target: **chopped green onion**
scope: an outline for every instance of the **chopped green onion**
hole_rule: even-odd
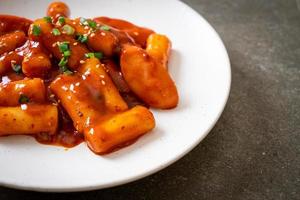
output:
[[[68,42],[61,42],[61,44],[60,42],[58,46],[60,51],[62,53],[69,50],[69,46]]]
[[[91,20],[88,21],[88,26],[94,29],[98,26],[97,25],[96,22],[95,22]]]
[[[63,52],[64,57],[69,57],[71,55],[71,51],[69,50]]]
[[[81,17],[80,19],[80,23],[83,25],[89,25],[86,19]]]
[[[29,101],[29,99],[26,95],[22,94],[21,94],[18,101],[19,101],[20,104],[28,103]]]
[[[94,58],[95,57],[94,53],[90,52],[91,53],[85,53],[85,57],[88,58]]]
[[[74,34],[75,30],[72,26],[66,24],[66,26],[65,24],[62,28],[62,32],[68,35],[70,35]]]
[[[33,27],[32,31],[33,35],[38,36],[39,36],[41,32],[41,28],[39,26],[35,25],[33,25]]]
[[[49,23],[52,23],[52,18],[50,16],[46,16],[45,18],[44,16],[44,20]]]
[[[65,23],[65,18],[64,17],[60,17],[59,16],[58,21],[61,25]]]
[[[88,26],[94,29],[95,28],[97,27],[97,23],[96,22],[92,20],[88,20],[84,18],[80,18],[80,23],[85,26]]]
[[[65,64],[64,66],[60,66],[60,71],[62,72],[64,72],[69,69],[67,67]]]
[[[63,73],[67,75],[72,75],[74,73],[68,69],[63,72]]]
[[[80,41],[82,43],[86,43],[88,41],[88,37],[85,35],[83,35]]]
[[[88,41],[88,37],[85,35],[78,35],[77,38],[78,41],[82,43],[86,43]]]
[[[68,62],[68,58],[66,57],[62,57],[64,58],[61,58],[60,62],[58,64],[59,67],[65,67]]]
[[[59,30],[55,28],[52,29],[52,34],[56,36],[60,35],[61,34]]]
[[[65,66],[61,66],[60,69],[61,72],[67,75],[70,75],[74,73],[72,71],[68,69],[68,67],[64,65]]]
[[[99,59],[103,58],[103,56],[102,52],[94,52],[96,53],[91,52],[90,53],[86,53],[85,56],[87,58],[95,58],[95,57]]]
[[[110,27],[106,25],[104,25],[100,27],[101,30],[108,31],[110,30]]]
[[[101,52],[95,52],[94,55],[96,58],[101,59],[103,58],[103,53]]]
[[[22,71],[21,65],[17,64],[13,64],[11,65],[14,72],[18,74],[20,74]]]

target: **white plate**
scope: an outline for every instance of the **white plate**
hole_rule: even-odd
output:
[[[142,26],[150,27],[160,33],[168,35],[172,41],[173,47],[169,68],[172,76],[175,80],[180,94],[180,105],[175,109],[167,111],[153,110],[157,124],[155,130],[141,138],[131,146],[105,156],[98,156],[94,154],[87,148],[85,143],[66,151],[64,148],[42,145],[38,143],[32,138],[24,136],[17,136],[0,138],[0,185],[17,188],[40,191],[80,191],[104,188],[118,185],[133,181],[154,173],[164,168],[179,159],[193,148],[207,135],[218,119],[226,103],[230,89],[231,75],[229,59],[223,44],[216,32],[200,15],[184,4],[178,1],[154,1],[128,0],[124,1],[90,0],[65,0],[71,9],[72,16],[81,16],[85,17],[106,16],[125,19]],[[44,16],[46,8],[50,1],[32,1],[28,0],[10,1],[0,0],[0,13],[24,16],[32,19]]]

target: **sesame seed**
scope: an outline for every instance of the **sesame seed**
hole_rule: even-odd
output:
[[[105,85],[106,84],[104,80],[101,80],[102,85]]]
[[[94,133],[94,129],[92,127],[89,132],[92,136]]]
[[[84,75],[89,76],[91,72],[90,73],[90,69],[88,69],[84,74]]]
[[[93,33],[89,36],[92,37],[96,36],[95,35],[95,33]]]
[[[71,91],[75,90],[74,89],[74,85],[72,83],[69,88],[70,88]]]
[[[21,109],[23,110],[27,110],[27,105],[25,104],[21,104]]]
[[[68,89],[65,85],[61,87],[64,91],[68,91]]]
[[[80,64],[84,64],[86,62],[84,60],[80,60]]]
[[[78,45],[78,42],[74,42],[73,44],[74,46]]]

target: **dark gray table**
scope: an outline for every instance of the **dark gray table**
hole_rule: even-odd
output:
[[[124,199],[164,199],[168,200],[185,199],[208,199],[213,200],[236,199],[250,200],[273,199],[280,199],[293,200],[300,199],[300,1],[289,0],[185,0],[185,2],[201,13],[215,28],[222,38],[228,50],[232,66],[232,86],[230,98],[222,117],[206,139],[184,158],[161,172],[133,183],[114,188],[90,192],[63,194],[49,194],[29,192],[0,188],[0,200],[13,199],[36,199],[40,200],[49,199],[83,199],[103,200]]]

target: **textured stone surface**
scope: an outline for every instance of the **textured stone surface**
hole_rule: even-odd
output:
[[[90,192],[66,194],[47,194],[19,191],[4,188],[0,188],[0,199],[70,199],[74,200],[95,199],[164,199],[168,200],[185,199],[221,200],[225,199],[286,200],[300,199],[300,10],[300,0],[220,0],[216,1],[206,0],[185,0],[185,2],[201,13],[215,28],[222,38],[228,50],[232,65],[232,89],[228,104],[220,120],[206,139],[184,158],[161,172],[133,183],[114,188]]]

